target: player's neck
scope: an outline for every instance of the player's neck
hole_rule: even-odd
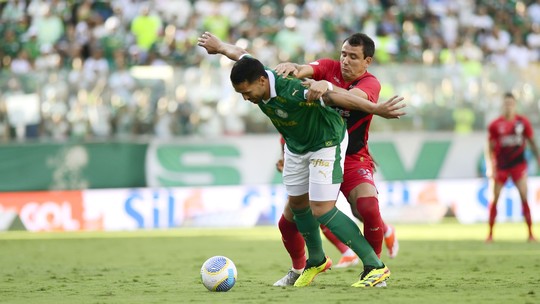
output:
[[[513,120],[516,116],[516,114],[514,113],[507,113],[503,114],[503,117],[507,120]]]

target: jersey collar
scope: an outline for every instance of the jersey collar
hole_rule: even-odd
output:
[[[274,74],[270,71],[269,70],[265,70],[268,76],[269,83],[270,89],[270,98],[267,100],[262,100],[265,104],[269,102],[270,100],[271,99],[277,97],[277,95],[275,87],[275,78]]]

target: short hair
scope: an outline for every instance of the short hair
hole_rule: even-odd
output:
[[[230,76],[231,83],[235,85],[242,83],[246,81],[250,83],[254,82],[262,76],[267,78],[268,76],[266,72],[263,64],[258,60],[252,57],[248,56],[244,56],[234,64]]]
[[[367,35],[362,33],[355,33],[344,40],[343,43],[347,42],[352,46],[356,47],[357,46],[363,46],[363,49],[364,57],[373,57],[375,52],[375,44],[373,40]]]
[[[503,96],[505,98],[510,98],[515,99],[514,95],[510,92],[505,92]]]

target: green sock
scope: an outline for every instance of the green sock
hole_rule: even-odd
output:
[[[335,235],[355,252],[362,261],[365,266],[372,266],[379,269],[383,264],[378,257],[371,246],[364,237],[356,224],[350,218],[335,207],[327,213],[321,216],[317,220],[324,225]]]
[[[310,265],[318,265],[324,261],[325,257],[324,251],[322,247],[322,241],[319,228],[319,224],[313,215],[311,210],[309,207],[305,209],[291,209],[294,215],[294,219],[298,230],[302,235],[306,243],[306,247],[307,247]]]

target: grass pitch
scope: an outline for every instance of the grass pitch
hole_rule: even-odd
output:
[[[525,243],[526,229],[523,223],[497,224],[495,232],[495,243],[487,245],[483,242],[488,225],[461,225],[455,222],[431,225],[396,225],[401,248],[397,259],[389,260],[383,250],[383,260],[393,272],[386,288],[357,289],[350,287],[361,271],[361,265],[348,269],[333,269],[318,276],[310,287],[302,288],[270,286],[287,272],[290,263],[276,227],[259,227],[251,229],[181,229],[161,231],[152,231],[97,233],[42,233],[12,232],[0,233],[0,303],[311,303],[350,303],[354,302],[389,303],[540,303],[540,244]],[[214,255],[225,255],[234,261],[238,270],[238,281],[232,290],[226,293],[208,292],[199,281],[200,267],[207,258]],[[325,241],[326,252],[337,262],[340,253]],[[540,227],[536,224],[535,231],[540,234]]]

